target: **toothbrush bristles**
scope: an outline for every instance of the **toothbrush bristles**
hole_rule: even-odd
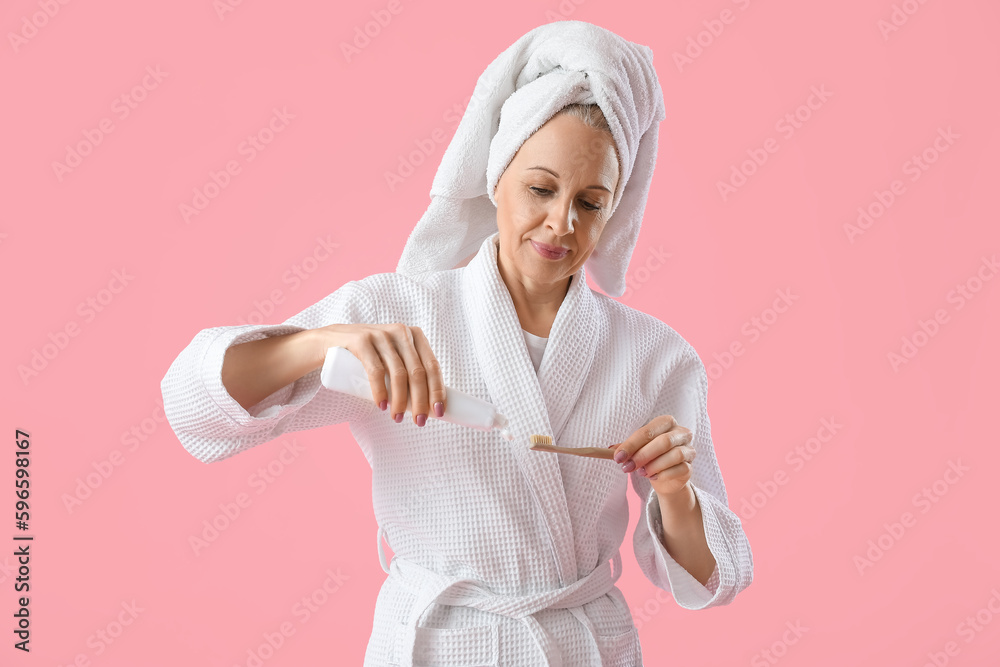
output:
[[[552,437],[545,435],[532,434],[530,437],[530,442],[533,447],[538,446],[552,446]]]

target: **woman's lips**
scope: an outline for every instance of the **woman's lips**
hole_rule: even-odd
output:
[[[568,249],[537,242],[532,239],[531,243],[535,249],[543,258],[556,260],[563,258],[568,253]]]

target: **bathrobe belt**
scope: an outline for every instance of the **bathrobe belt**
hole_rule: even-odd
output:
[[[523,596],[497,595],[485,589],[476,580],[445,577],[414,562],[395,556],[391,562],[389,572],[393,569],[410,588],[421,582],[409,619],[401,637],[402,644],[401,667],[412,667],[417,627],[432,603],[472,607],[518,620],[529,630],[551,667],[563,667],[563,658],[560,650],[549,634],[533,616],[535,612],[545,609],[566,608],[584,625],[591,637],[596,655],[600,655],[596,630],[581,606],[605,595],[612,591],[621,573],[621,554],[617,551],[612,559],[604,562],[587,575],[566,587]],[[385,570],[385,558],[382,548],[380,527],[379,534],[379,548],[380,558]]]

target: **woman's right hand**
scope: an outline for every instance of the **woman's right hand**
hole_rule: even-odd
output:
[[[408,394],[410,398],[411,415],[417,426],[424,426],[428,415],[443,416],[446,404],[446,392],[439,364],[421,328],[400,323],[387,324],[335,324],[317,329],[322,350],[322,359],[329,347],[344,347],[360,360],[366,369],[375,403],[400,423],[407,406]],[[389,372],[392,397],[390,406],[384,378]]]

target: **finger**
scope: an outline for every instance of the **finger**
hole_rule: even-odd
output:
[[[639,474],[643,476],[649,477],[656,474],[669,471],[674,468],[681,470],[690,470],[693,465],[693,461],[696,454],[694,448],[687,445],[681,445],[670,449],[669,451],[656,457],[638,469]]]
[[[650,461],[676,447],[683,445],[690,441],[690,432],[683,427],[675,426],[674,428],[653,438],[650,442],[640,448],[622,467],[623,472],[629,473],[634,470],[642,470]]]
[[[654,459],[666,453],[673,448],[688,444],[691,440],[690,430],[676,425],[675,427],[657,436],[635,453],[630,460],[638,468],[645,466]]]
[[[675,426],[676,422],[671,415],[663,415],[655,418],[641,428],[637,430],[618,446],[615,457],[615,461],[623,464],[631,459],[636,452],[659,435],[666,432]]]
[[[406,368],[408,387],[410,398],[411,418],[417,426],[423,426],[429,413],[427,381],[427,372],[415,347],[412,332],[412,328],[406,325],[401,325],[402,329],[394,329],[394,342]]]
[[[691,472],[693,467],[691,463],[686,461],[679,464],[664,469],[654,473],[648,473],[646,477],[660,481],[665,480],[683,481],[686,482],[690,480]]]
[[[391,397],[390,415],[397,423],[402,421],[402,416],[406,409],[408,393],[408,382],[405,364],[397,352],[392,332],[388,330],[383,330],[375,336],[376,346],[386,368],[390,375]]]
[[[440,365],[426,337],[419,327],[411,327],[415,347],[427,372],[428,399],[436,417],[443,416],[446,405],[446,392]]]
[[[385,375],[387,371],[382,359],[375,346],[374,339],[369,337],[362,340],[361,344],[354,349],[348,349],[352,354],[359,359],[364,367],[368,378],[374,402],[380,407],[384,400],[388,409],[388,391],[385,384]]]

